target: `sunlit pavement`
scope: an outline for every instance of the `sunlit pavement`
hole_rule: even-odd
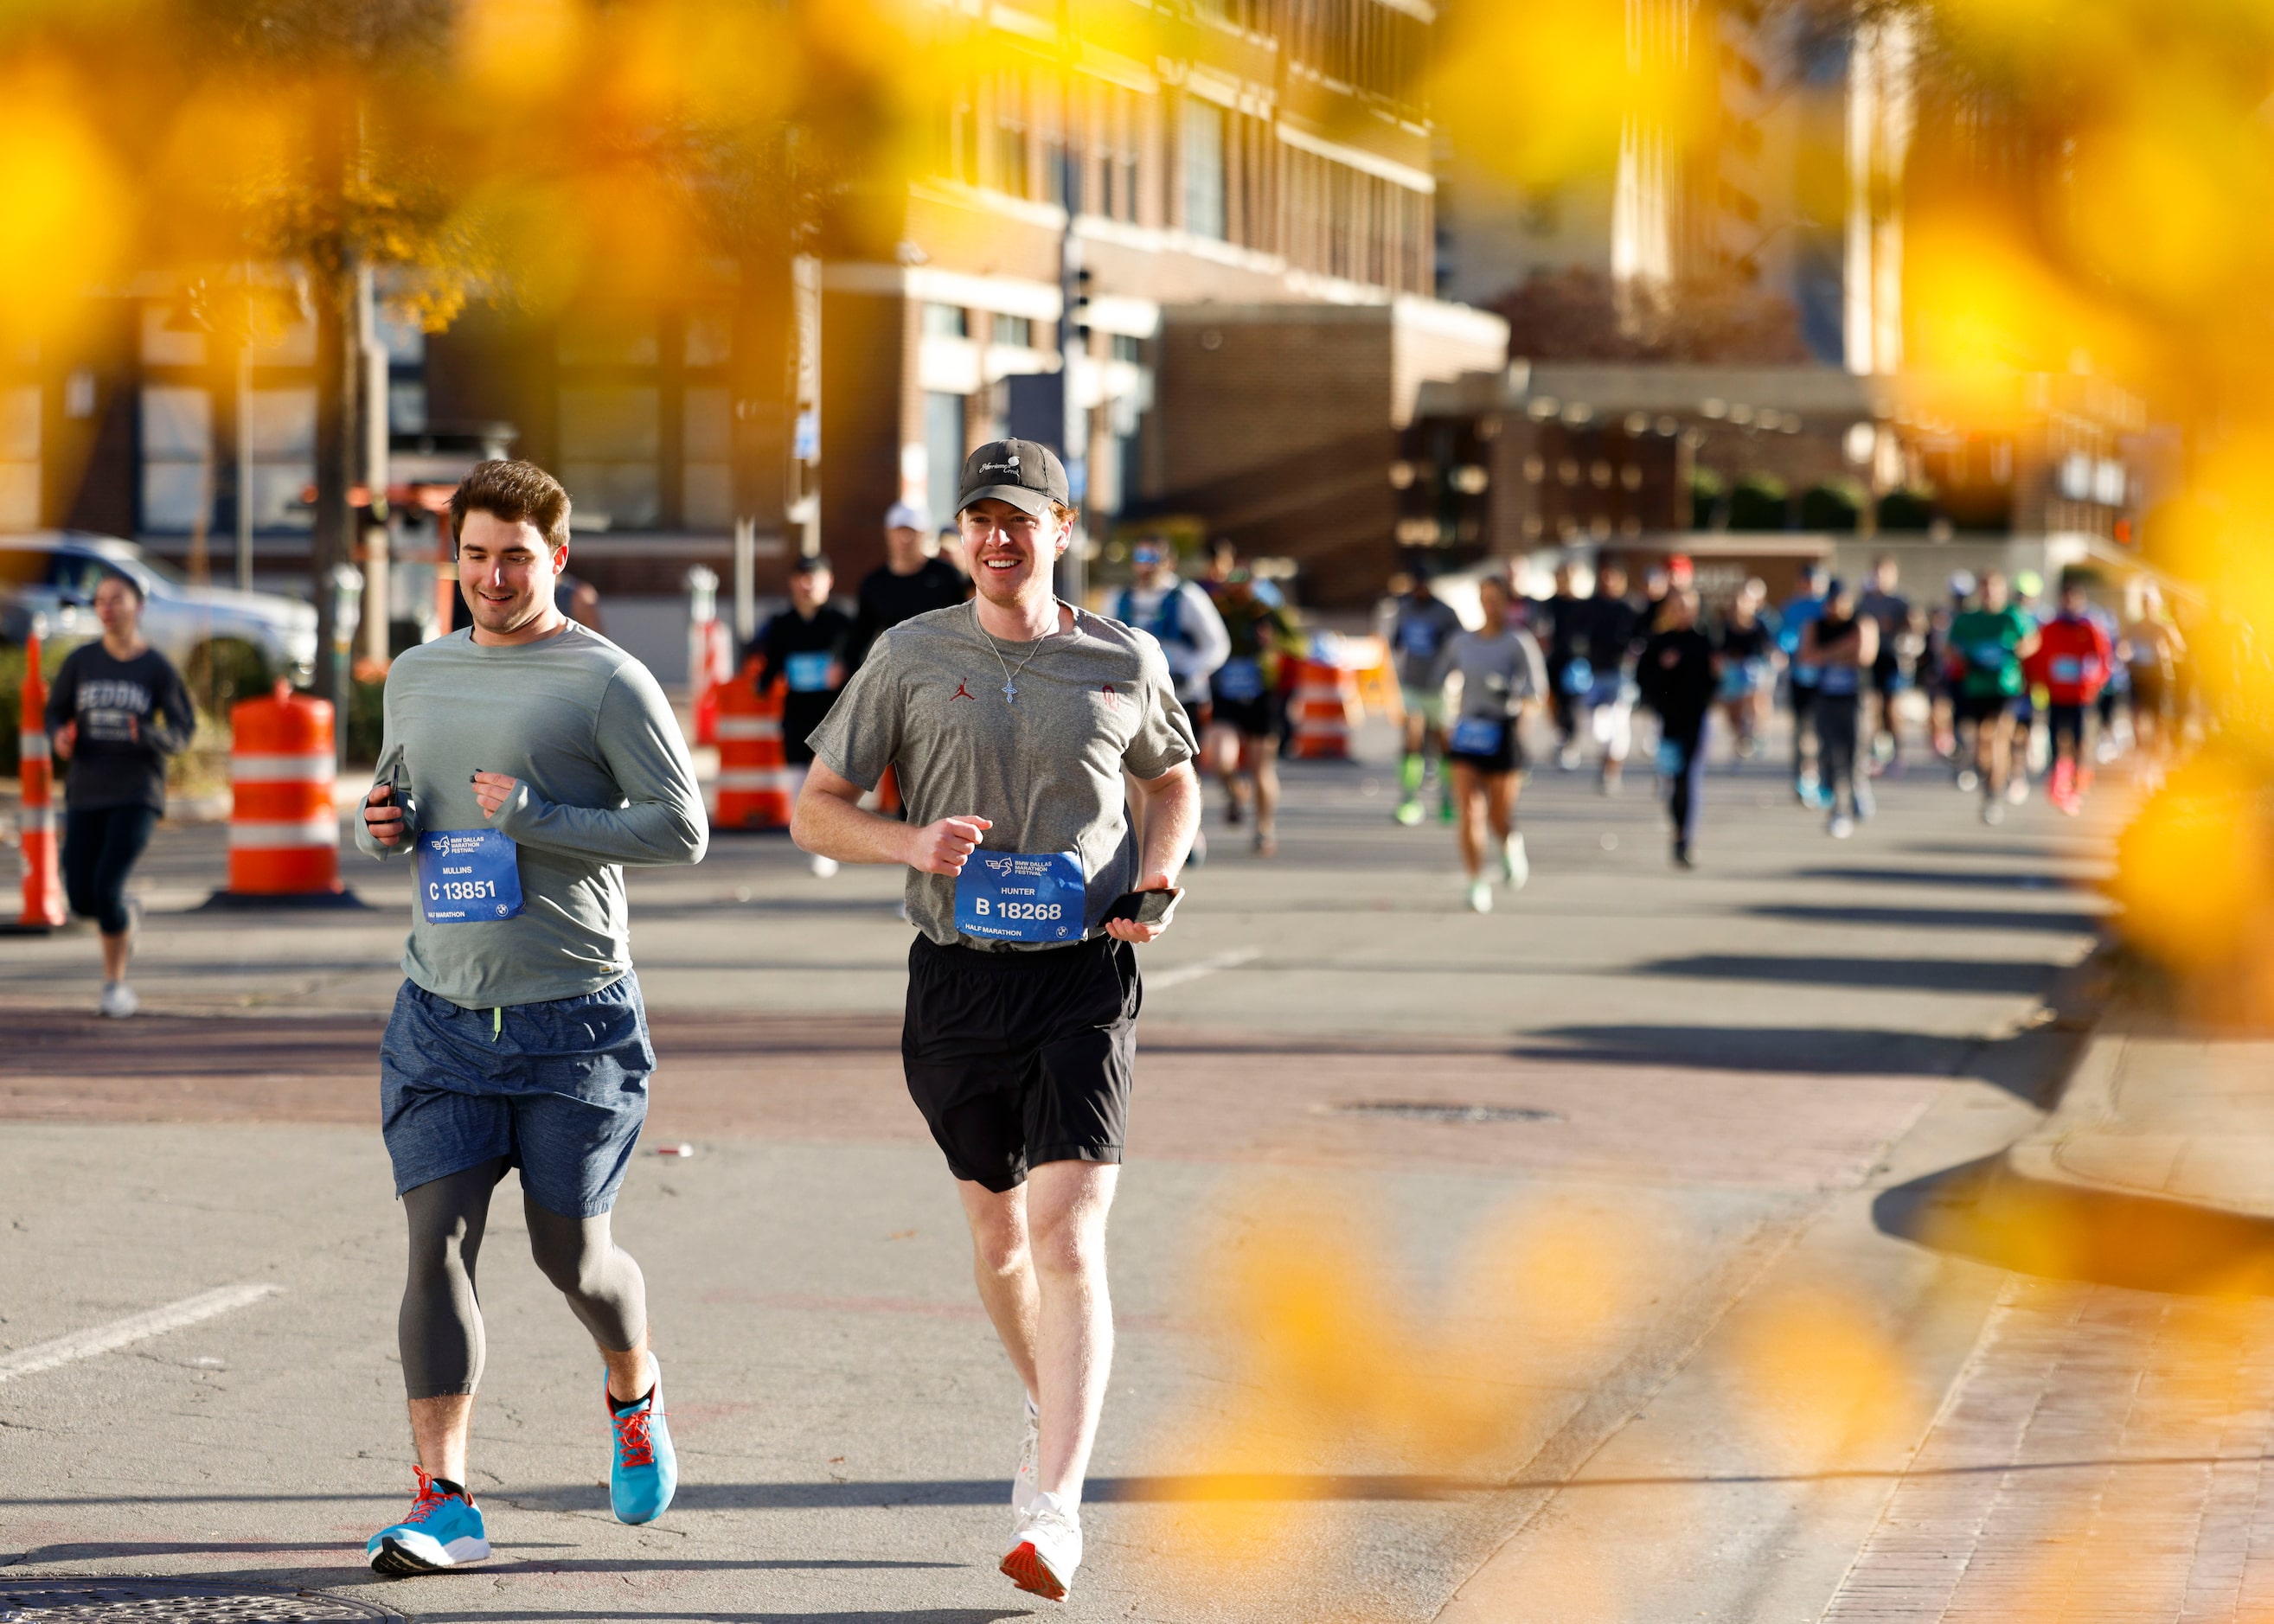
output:
[[[2014,1516],[2068,1478],[2003,1471],[1984,1448],[2029,1381],[1999,1374],[2078,1312],[2131,1327],[2074,1403],[2107,1417],[2126,1353],[2160,1369],[2135,1292],[2039,1285],[1918,1215],[1967,1205],[1966,1170],[2042,1131],[2041,1098],[2079,1054],[2097,876],[2115,786],[2078,823],[2033,801],[1990,830],[1937,770],[1880,782],[1880,816],[1838,843],[1766,767],[1712,777],[1701,869],[1673,872],[1643,770],[1616,800],[1551,770],[1525,792],[1533,882],[1486,917],[1464,911],[1448,830],[1395,828],[1384,767],[1296,765],[1277,861],[1258,861],[1219,817],[1173,935],[1148,953],[1144,1059],[1114,1244],[1122,1342],[1086,1522],[1090,1552],[1068,1613],[1152,1620],[1939,1617],[1911,1530],[1931,1529]],[[161,833],[138,981],[149,1018],[96,1024],[89,937],[0,941],[4,1307],[0,1367],[11,1353],[242,1280],[283,1289],[192,1326],[0,1384],[0,1560],[24,1572],[221,1574],[312,1585],[419,1619],[995,1620],[1047,1610],[998,1577],[1018,1395],[972,1299],[953,1191],[898,1080],[897,1026],[907,938],[884,873],[815,879],[779,838],[725,839],[701,868],[634,876],[636,948],[663,1059],[647,1146],[693,1144],[692,1160],[642,1155],[619,1210],[619,1233],[647,1269],[687,1486],[662,1523],[629,1530],[607,1518],[596,1361],[523,1256],[516,1203],[499,1201],[483,1266],[490,1350],[474,1458],[498,1560],[467,1575],[387,1583],[362,1568],[361,1538],[408,1502],[393,1326],[402,1242],[374,1125],[374,1051],[409,898],[400,876],[350,860],[369,915],[194,912],[221,871],[218,830]]]

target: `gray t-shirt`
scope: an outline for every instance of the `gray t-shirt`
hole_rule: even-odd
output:
[[[479,645],[463,629],[397,656],[387,678],[380,782],[404,766],[424,831],[497,830],[513,840],[523,910],[508,920],[432,924],[417,901],[402,968],[416,985],[463,1008],[516,1005],[577,996],[612,984],[631,968],[622,864],[693,864],[707,849],[708,823],[683,735],[660,687],[644,665],[599,635],[573,622],[561,635],[523,645]],[[478,770],[506,773],[522,782],[494,818],[486,818],[470,781]],[[357,811],[358,845],[373,857],[403,857],[411,847],[380,847]]]
[[[1452,639],[1449,650],[1451,664],[1464,678],[1460,715],[1499,720],[1513,715],[1521,702],[1544,697],[1547,689],[1544,662],[1536,643],[1528,632],[1510,626],[1495,637],[1480,631],[1463,631]]]
[[[1124,771],[1151,780],[1194,758],[1198,748],[1158,643],[1118,621],[1075,610],[1073,629],[1033,643],[993,641],[979,626],[974,604],[917,615],[885,633],[809,741],[818,759],[849,782],[872,788],[889,765],[897,769],[901,797],[912,824],[971,814],[991,821],[983,850],[1040,855],[1075,853],[1085,881],[1084,936],[1095,934],[1110,904],[1138,883],[1141,854],[1126,818]],[[905,891],[910,920],[936,944],[1014,950],[1048,945],[968,937],[955,928],[956,878],[910,870]],[[1005,702],[1005,670],[1015,674],[1016,699]]]

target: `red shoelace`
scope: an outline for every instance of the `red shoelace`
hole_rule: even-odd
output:
[[[403,1521],[406,1523],[421,1522],[452,1496],[436,1488],[430,1474],[421,1467],[414,1467],[419,1487],[412,1507]]]
[[[614,1415],[613,1418],[618,1439],[620,1462],[626,1467],[644,1467],[654,1463],[649,1427],[653,1408],[651,1395],[650,1400],[633,1410]]]

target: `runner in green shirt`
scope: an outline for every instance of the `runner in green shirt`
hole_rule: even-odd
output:
[[[1993,824],[2002,821],[2015,730],[2015,701],[2024,693],[2023,661],[2035,650],[2039,637],[2033,618],[2010,601],[2007,581],[2000,571],[1985,572],[1977,602],[1953,619],[1946,639],[1954,691],[1954,719],[1962,739],[1970,728],[1972,745],[1962,746],[1962,758],[1972,756],[1984,790],[1983,820]]]

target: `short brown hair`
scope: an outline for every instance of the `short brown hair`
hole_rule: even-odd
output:
[[[570,498],[561,485],[546,470],[527,461],[493,460],[478,463],[453,492],[449,508],[454,548],[468,513],[481,511],[508,523],[530,523],[553,548],[566,545],[569,539]]]

